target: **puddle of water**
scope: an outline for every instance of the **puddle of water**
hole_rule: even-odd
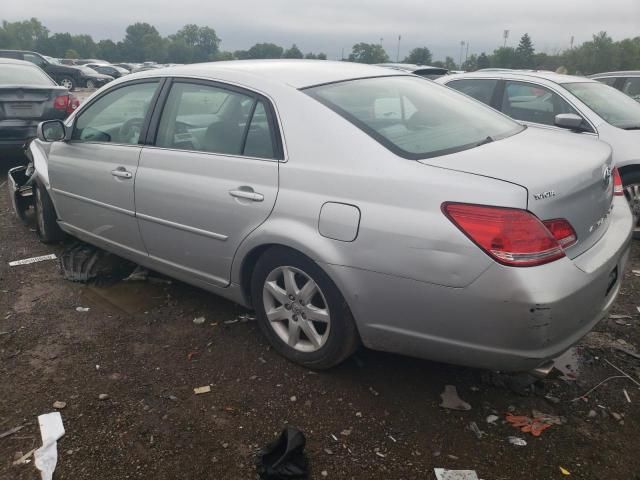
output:
[[[120,282],[108,287],[99,287],[92,285],[88,286],[83,293],[83,297],[88,301],[103,307],[108,310],[115,308],[129,314],[133,314],[150,310],[163,304],[166,298],[166,286],[144,282]]]
[[[566,381],[575,381],[580,373],[581,365],[581,357],[576,348],[571,348],[554,360],[554,367],[563,374],[559,378]]]

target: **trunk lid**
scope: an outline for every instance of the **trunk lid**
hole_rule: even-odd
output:
[[[566,250],[568,258],[574,258],[594,245],[606,231],[609,225],[613,195],[612,160],[611,148],[594,136],[554,131],[530,126],[524,131],[511,137],[458,153],[419,161],[422,163],[503,180],[525,187],[527,194],[527,209],[543,220],[562,218],[568,220],[576,232],[578,242]],[[492,204],[489,197],[486,203]]]
[[[58,96],[68,94],[68,90],[63,87],[51,86],[40,87],[34,86],[8,86],[4,85],[0,87],[0,120],[42,120],[60,118],[65,118],[67,113],[63,110],[56,110],[54,107],[54,99]]]

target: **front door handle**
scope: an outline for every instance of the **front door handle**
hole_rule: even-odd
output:
[[[115,177],[117,177],[127,179],[131,179],[132,177],[132,173],[128,171],[123,167],[119,167],[116,169],[111,171],[111,174]]]
[[[250,187],[240,187],[239,189],[231,190],[230,189],[229,193],[232,197],[250,200],[256,202],[262,202],[264,199],[264,195],[256,192]]]

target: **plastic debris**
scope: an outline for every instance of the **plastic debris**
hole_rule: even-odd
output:
[[[19,426],[10,429],[4,432],[0,433],[0,439],[4,438],[16,433],[24,428],[27,424]]]
[[[509,436],[508,439],[509,443],[516,446],[526,446],[527,444],[527,442],[523,439],[519,437],[513,436]]]
[[[471,410],[471,405],[459,398],[456,387],[452,385],[446,385],[444,392],[441,394],[442,402],[439,407],[455,410],[466,411]]]
[[[626,389],[623,389],[623,393],[628,403],[632,403],[631,399]]]
[[[562,474],[562,475],[567,476],[571,475],[570,471],[561,466],[559,466],[559,469]]]
[[[197,395],[211,392],[211,386],[209,385],[205,385],[207,386],[198,387],[194,388],[194,393]]]
[[[37,449],[32,449],[32,450],[21,456],[13,462],[14,466],[26,464],[30,462],[30,458],[34,453]]]
[[[109,399],[109,395],[104,393],[100,394],[99,394],[98,398],[100,401],[104,401],[108,399]]]
[[[38,418],[43,445],[34,452],[35,465],[41,472],[41,476],[42,480],[51,480],[57,463],[57,440],[61,438],[65,433],[62,418],[59,412],[54,412],[41,415]]]
[[[202,317],[197,317],[193,319],[193,323],[197,325],[199,325],[204,324],[205,320],[206,320],[204,316],[200,316]]]
[[[256,466],[258,475],[261,480],[274,480],[303,479],[308,478],[309,473],[308,460],[304,453],[306,441],[304,434],[295,427],[290,426],[283,430],[277,439],[260,450],[256,459]]]
[[[50,254],[46,255],[23,259],[9,262],[9,266],[11,267],[30,264],[44,261],[49,260],[54,260],[58,257],[54,254]]]
[[[452,470],[441,468],[435,468],[434,470],[437,480],[480,480],[476,472],[472,470]]]
[[[234,324],[239,322],[239,318],[238,320],[237,318],[232,320],[227,320],[222,323],[226,324]]]
[[[90,307],[83,307],[79,306],[74,309],[78,312],[82,312],[82,313],[90,311]]]
[[[495,422],[500,418],[496,415],[493,415],[493,414],[486,417],[486,422],[490,424],[495,424]]]
[[[534,436],[540,436],[542,432],[551,426],[551,423],[547,423],[539,419],[535,418],[531,418],[527,416],[515,415],[507,414],[506,419],[512,426],[519,429],[525,433],[530,433]]]
[[[482,439],[484,435],[486,435],[485,431],[480,430],[476,422],[474,421],[469,424],[469,429],[475,434],[478,439]]]
[[[60,401],[55,401],[52,406],[56,409],[63,409],[67,406],[66,402]]]
[[[624,319],[632,319],[632,316],[628,315],[614,314],[610,314],[609,317],[611,319],[617,320]]]

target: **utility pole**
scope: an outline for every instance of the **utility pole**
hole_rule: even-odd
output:
[[[574,44],[574,36],[572,35],[570,39],[570,48],[572,51]]]
[[[397,51],[396,62],[399,62],[400,47],[401,39],[401,35],[399,35],[398,38]]]
[[[468,59],[469,53],[469,46],[470,42],[468,41],[466,42],[466,46],[465,63]]]
[[[341,54],[341,60],[344,61],[344,47],[342,47]]]
[[[461,41],[460,44],[460,53],[458,69],[461,69],[463,52],[465,41]]]
[[[504,42],[503,47],[506,47],[507,40],[509,36],[509,30],[504,30],[503,34]]]

